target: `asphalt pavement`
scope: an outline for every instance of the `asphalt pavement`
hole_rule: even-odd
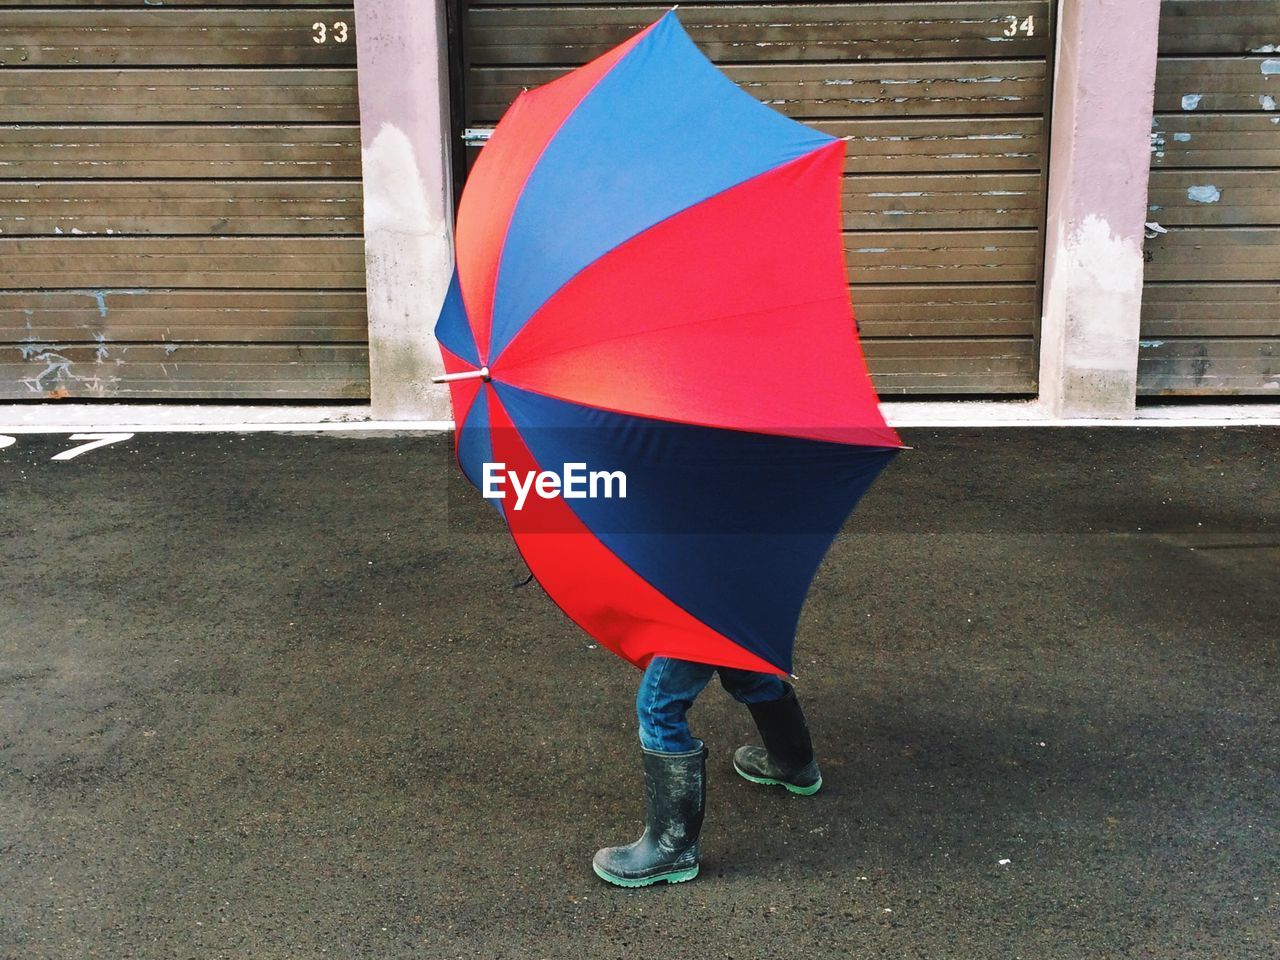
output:
[[[604,886],[590,870],[593,850],[638,836],[642,802],[633,703],[637,672],[583,636],[532,583],[495,515],[456,476],[444,435],[141,434],[60,461],[51,458],[79,444],[63,435],[20,435],[0,455],[0,958],[691,958],[1112,958],[1233,960],[1280,957],[1280,432],[1264,428],[1039,429],[905,430],[910,450],[891,465],[837,540],[812,589],[797,641],[797,686],[810,719],[826,785],[813,799],[755,787],[733,775],[731,751],[753,736],[748,715],[717,688],[706,692],[691,716],[711,751],[702,874],[690,884],[629,891]]]

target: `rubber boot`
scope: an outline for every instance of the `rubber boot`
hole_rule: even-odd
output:
[[[701,746],[697,750],[684,753],[665,753],[642,750],[646,806],[645,829],[640,839],[629,845],[600,849],[593,858],[593,870],[606,882],[625,887],[645,886],[661,881],[676,883],[693,879],[699,871],[699,839],[705,810],[705,774],[707,747]]]
[[[742,746],[734,754],[734,767],[742,777],[754,783],[783,786],[790,792],[806,796],[816,793],[822,785],[820,770],[814,756],[808,727],[793,687],[786,683],[786,693],[778,700],[747,705],[764,742],[764,747]]]

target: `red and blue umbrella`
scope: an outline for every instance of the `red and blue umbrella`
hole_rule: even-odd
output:
[[[600,643],[640,667],[657,655],[738,668],[789,674],[799,613],[817,567],[852,508],[902,444],[881,415],[855,332],[841,243],[840,189],[844,143],[780,115],[739,88],[705,58],[671,13],[596,60],[516,99],[481,152],[462,194],[456,226],[456,271],[436,329],[451,390],[459,465],[473,484],[489,490],[529,568],[554,602]],[[540,494],[527,485],[540,473],[550,476]],[[593,492],[586,475],[602,478]]]

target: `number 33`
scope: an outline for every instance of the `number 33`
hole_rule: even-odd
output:
[[[332,38],[334,42],[343,43],[348,40],[348,26],[346,22],[339,21],[332,24]],[[325,44],[329,38],[326,26],[323,22],[312,23],[313,34],[312,39],[315,44]]]

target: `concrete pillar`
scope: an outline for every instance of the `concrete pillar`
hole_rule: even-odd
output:
[[[1041,335],[1040,399],[1052,415],[1067,417],[1126,417],[1134,411],[1143,268],[1143,245],[1160,0],[1060,0],[1050,163],[1045,286]]]
[[[372,416],[378,419],[449,419],[448,391],[429,382],[443,367],[432,329],[452,271],[447,49],[443,3],[438,0],[355,0],[363,172],[364,222],[368,300]]]

